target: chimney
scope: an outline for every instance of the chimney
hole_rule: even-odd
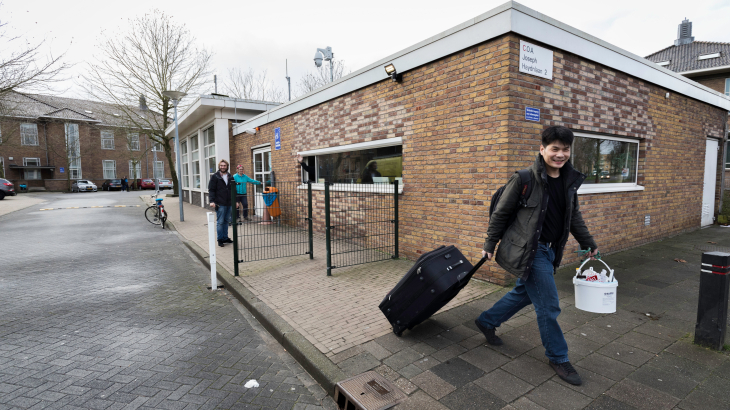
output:
[[[139,108],[141,111],[145,111],[149,109],[148,108],[146,104],[146,100],[144,96],[145,95],[140,95],[139,100]]]
[[[695,37],[692,37],[692,23],[685,18],[682,22],[678,27],[678,37],[676,41],[675,39],[674,45],[676,46],[693,43]]]

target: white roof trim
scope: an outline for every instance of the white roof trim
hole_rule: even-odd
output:
[[[206,108],[212,111],[217,108],[229,108],[229,109],[262,111],[264,112],[279,105],[279,103],[241,99],[229,97],[215,97],[206,95],[202,95],[197,98],[195,102],[191,105],[182,113],[178,112],[178,124],[180,128],[187,118],[201,108]],[[174,120],[165,132],[166,135],[174,132]],[[231,119],[236,119],[231,115]]]
[[[396,138],[383,139],[358,143],[325,148],[306,151],[297,152],[298,155],[307,156],[345,152],[393,146],[402,145],[402,137],[394,137]]]
[[[510,32],[547,44],[555,48],[567,51],[667,89],[730,111],[730,98],[723,95],[641,57],[537,12],[514,1],[510,1],[474,18],[365,67],[328,85],[311,92],[297,99],[274,108],[234,127],[233,135],[239,134],[245,129],[263,125],[389,78],[383,67],[390,63],[394,64],[398,72],[402,73]]]
[[[730,70],[730,65],[725,65],[727,66],[719,66],[701,69],[691,70],[677,73],[683,75],[694,74],[709,73],[722,71],[726,70]]]

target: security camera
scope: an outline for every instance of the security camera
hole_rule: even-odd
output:
[[[244,134],[245,133],[253,135],[256,134],[256,130],[252,128],[253,129],[248,129],[244,130]]]
[[[314,60],[316,67],[321,67],[323,58],[322,57],[321,53],[318,51],[315,53]]]

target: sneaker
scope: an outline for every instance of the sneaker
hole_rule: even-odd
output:
[[[563,380],[573,385],[577,385],[578,386],[582,384],[582,380],[572,365],[568,362],[557,364],[551,361],[550,360],[550,365],[555,371],[558,376]]]
[[[475,324],[479,329],[485,336],[489,345],[499,346],[503,345],[503,341],[495,334],[495,329],[490,329],[480,324],[479,320],[475,320]]]
[[[230,238],[227,238],[221,242],[225,243],[233,243],[232,239]]]
[[[220,240],[218,240],[218,246],[220,247],[224,247],[224,241]]]

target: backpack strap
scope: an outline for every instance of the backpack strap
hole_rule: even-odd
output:
[[[531,193],[533,187],[532,180],[532,173],[530,169],[524,169],[517,171],[519,175],[522,187],[520,193],[520,202],[521,200],[520,206],[524,206]]]

